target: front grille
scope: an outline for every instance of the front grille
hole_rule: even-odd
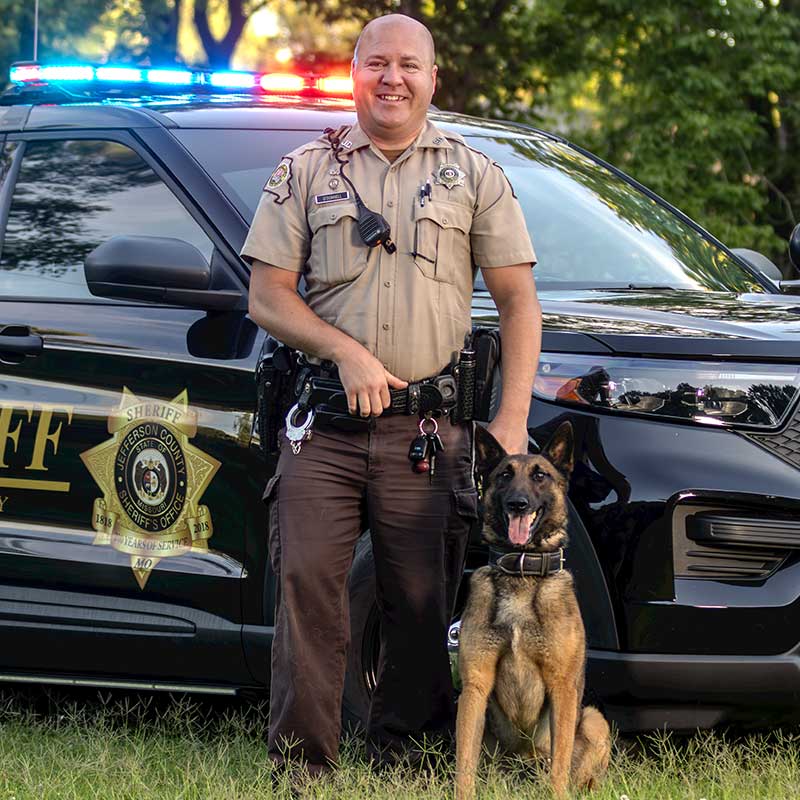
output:
[[[787,425],[781,432],[771,433],[742,433],[745,437],[797,468],[800,468],[800,412],[796,411]]]
[[[691,506],[677,506],[673,519],[673,552],[675,577],[720,580],[763,580],[778,569],[793,551],[800,549],[800,522],[789,518],[754,517],[752,509],[739,514],[727,509]]]
[[[766,578],[782,563],[786,556],[786,552],[772,549],[750,549],[715,547],[705,546],[701,548],[684,550],[681,571],[676,571],[676,577],[691,578],[701,578],[722,580],[761,579]]]

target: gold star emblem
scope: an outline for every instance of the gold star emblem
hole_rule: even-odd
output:
[[[132,571],[141,589],[145,587],[150,574],[161,558],[179,555],[194,549],[208,550],[207,540],[214,534],[208,507],[197,504],[221,464],[188,442],[197,431],[196,413],[188,407],[188,395],[186,390],[170,401],[139,398],[124,386],[120,404],[108,418],[108,430],[112,438],[80,454],[82,460],[103,493],[94,503],[92,524],[96,534],[93,544],[110,546],[130,556]]]
[[[433,175],[435,183],[445,186],[449,190],[455,187],[464,185],[465,174],[457,163],[449,163],[445,162],[440,164],[437,170]]]

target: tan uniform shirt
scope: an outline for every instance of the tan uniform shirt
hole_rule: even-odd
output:
[[[256,259],[280,268],[304,273],[308,290],[306,301],[315,314],[366,346],[392,374],[409,381],[435,375],[451,362],[471,327],[471,301],[475,267],[490,268],[536,261],[520,206],[503,171],[485,155],[467,146],[458,134],[441,132],[429,122],[415,142],[391,164],[356,124],[342,138],[341,157],[347,161],[345,172],[368,208],[381,213],[390,225],[397,251],[391,255],[382,247],[369,248],[361,242],[356,225],[358,214],[352,190],[340,176],[340,167],[325,136],[306,144],[284,158],[268,180],[241,253],[249,261]],[[421,190],[430,182],[430,196],[421,201]]]

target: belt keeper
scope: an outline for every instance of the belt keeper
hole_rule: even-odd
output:
[[[420,406],[421,387],[419,383],[410,383],[408,386],[408,400],[406,413],[409,415],[414,415],[418,414]]]

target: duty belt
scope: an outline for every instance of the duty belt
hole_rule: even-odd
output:
[[[299,367],[295,383],[295,396],[300,409],[313,408],[315,416],[321,422],[339,421],[342,416],[360,427],[367,421],[367,417],[354,416],[349,413],[347,399],[342,383],[335,376],[326,376],[323,369],[313,364]],[[393,414],[420,415],[438,412],[448,413],[455,405],[457,385],[454,377],[449,374],[444,374],[411,383],[405,389],[389,389],[391,405],[384,410],[382,416]]]
[[[315,421],[343,430],[352,431],[363,430],[372,417],[363,417],[350,414],[345,390],[342,384],[329,368],[299,362],[293,391],[297,400],[287,413],[285,421],[285,434],[295,455],[299,454],[304,441],[310,439]],[[452,374],[443,374],[410,384],[405,389],[390,389],[390,404],[381,415],[398,414],[415,415],[430,419],[438,413],[449,413],[457,404],[457,382]]]

